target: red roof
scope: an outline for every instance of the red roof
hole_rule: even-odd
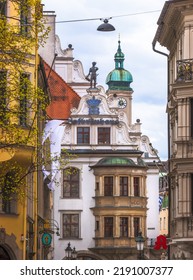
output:
[[[48,78],[48,84],[50,92],[51,97],[51,101],[46,110],[48,118],[51,119],[57,119],[61,120],[68,119],[70,116],[70,110],[75,107],[76,109],[78,106],[80,101],[80,97],[63,79],[52,69],[50,67],[44,60],[43,62],[46,75]]]

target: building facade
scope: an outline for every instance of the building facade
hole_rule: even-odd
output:
[[[135,239],[140,231],[146,240],[146,249],[148,245],[147,239],[156,238],[159,233],[158,214],[159,171],[154,162],[157,158],[151,147],[149,138],[141,133],[141,121],[136,119],[136,123],[132,124],[132,97],[133,91],[130,85],[133,80],[131,73],[124,69],[124,55],[121,50],[120,41],[115,56],[115,69],[108,74],[106,82],[109,89],[105,92],[103,88],[90,86],[85,88],[86,94],[82,96],[77,107],[70,110],[68,119],[64,119],[60,125],[63,126],[61,146],[61,155],[65,160],[66,152],[75,156],[58,174],[58,184],[54,190],[54,204],[53,215],[60,225],[60,237],[54,236],[54,259],[64,259],[64,251],[69,241],[77,250],[79,259],[137,259],[136,243]]]
[[[168,170],[164,170],[160,172],[159,185],[159,222],[160,234],[165,236],[168,237],[169,218],[169,201],[168,182],[168,172],[164,172]]]
[[[44,71],[41,66],[40,59],[37,52],[37,47],[32,30],[36,30],[35,22],[33,21],[41,10],[41,1],[37,0],[30,4],[22,1],[8,1],[0,1],[1,40],[0,69],[0,175],[0,259],[15,259],[20,260],[31,259],[41,259],[48,258],[40,241],[41,237],[39,233],[40,228],[44,228],[45,219],[49,219],[50,212],[49,205],[49,191],[44,186],[43,177],[41,169],[42,165],[42,155],[40,151],[41,136],[44,128],[43,123],[45,112],[38,98],[39,93],[41,96],[41,101],[44,105],[48,104],[49,96],[47,89]],[[6,43],[2,40],[6,38]]]
[[[193,79],[192,75],[193,55],[193,5],[192,1],[186,0],[174,0],[172,1],[166,1],[158,21],[158,28],[153,43],[154,50],[156,51],[155,45],[158,41],[162,46],[166,47],[169,52],[159,53],[167,56],[168,62],[168,94],[167,107],[169,134],[169,224],[169,229],[170,243],[169,248],[170,254],[170,259],[193,259],[193,168],[192,138],[193,134],[193,109],[192,105],[193,95]]]

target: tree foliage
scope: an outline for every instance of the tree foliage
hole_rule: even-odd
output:
[[[48,103],[48,94],[44,86],[38,87],[38,48],[40,44],[43,45],[49,33],[49,29],[45,27],[45,22],[43,18],[41,0],[0,0],[0,197],[5,201],[11,199],[16,196],[22,198],[26,196],[28,185],[27,179],[28,175],[41,170],[42,166],[51,166],[52,159],[46,156],[42,156],[44,148],[41,143],[42,123],[45,119],[45,110]],[[6,3],[9,2],[9,14],[6,10]]]

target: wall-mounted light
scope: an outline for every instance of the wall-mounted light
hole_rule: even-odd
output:
[[[21,234],[20,241],[23,242],[24,242],[24,234]]]

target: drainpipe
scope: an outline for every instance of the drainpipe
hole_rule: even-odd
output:
[[[24,198],[23,213],[23,235],[24,239],[23,237],[22,253],[22,259],[25,260],[26,260],[26,254],[27,238],[27,197]]]
[[[155,38],[154,41],[153,40],[152,45],[153,51],[159,54],[167,57],[167,101],[169,101],[169,80],[170,76],[169,69],[169,55],[166,53],[160,51],[155,48],[155,46],[157,41]],[[169,194],[168,205],[168,214],[169,212],[168,219],[168,235],[170,238],[170,208],[171,202],[170,204],[171,199],[170,186],[170,179],[167,180],[168,184],[168,190]],[[168,131],[168,174],[170,174],[170,152],[171,154],[170,147],[170,139],[169,122],[169,113],[167,117]],[[170,246],[168,246],[168,259],[170,259]]]

